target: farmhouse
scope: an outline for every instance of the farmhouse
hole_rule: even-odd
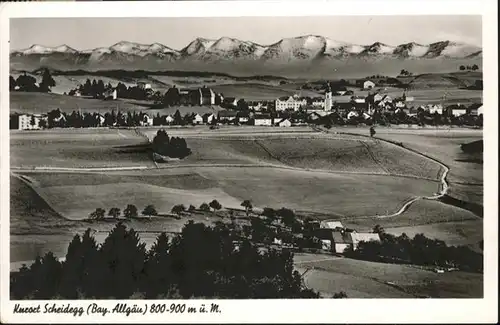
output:
[[[247,123],[249,120],[249,113],[247,112],[237,112],[237,118],[239,123]]]
[[[344,228],[343,224],[339,221],[321,221],[320,224],[320,228],[330,229],[343,228]]]
[[[442,105],[438,104],[434,104],[436,105],[427,105],[424,109],[424,110],[428,110],[430,114],[434,114],[435,113],[439,114],[443,114],[443,109]]]
[[[352,233],[341,230],[343,231],[333,231],[332,233],[333,241],[332,245],[332,249],[334,253],[341,254],[348,250],[352,248],[352,241],[351,234]]]
[[[468,109],[468,114],[473,116],[477,116],[480,115],[479,112],[480,108],[482,112],[482,104],[472,104]]]
[[[226,110],[222,111],[219,111],[218,114],[218,120],[222,122],[230,122],[236,119],[237,115],[237,112],[235,111]]]
[[[350,233],[350,234],[352,245],[353,250],[356,250],[358,247],[360,242],[365,242],[376,241],[380,242],[380,235],[377,233],[359,233],[354,231]]]
[[[48,119],[46,115],[36,114],[31,115],[27,114],[22,114],[18,116],[18,129],[21,130],[30,130],[41,129],[40,122],[43,120],[46,124]]]
[[[307,105],[307,100],[304,98],[299,97],[298,95],[294,95],[294,96],[285,97],[281,97],[276,100],[275,103],[275,107],[276,111],[280,111],[291,110],[297,111],[302,107],[306,105]]]
[[[257,126],[272,126],[273,124],[273,120],[270,116],[266,115],[255,115],[254,118],[254,125]]]
[[[201,117],[203,118],[203,122],[207,124],[211,124],[216,117],[213,113],[206,113]]]
[[[117,98],[117,90],[115,89],[110,89],[103,94],[104,98],[105,99],[109,99],[116,100]]]
[[[238,100],[234,97],[225,97],[224,99],[223,97],[222,103],[225,105],[233,106],[237,106],[237,104]]]
[[[280,121],[276,123],[276,126],[283,127],[291,127],[292,124],[290,120],[288,119],[284,119],[280,120]]]
[[[203,122],[203,117],[199,114],[195,114],[197,115],[194,115],[193,119],[193,123],[196,124],[202,124]]]
[[[169,124],[173,123],[174,119],[171,115],[167,115],[165,118],[165,122],[168,124]]]
[[[358,81],[357,82],[357,86],[361,87],[363,89],[373,89],[375,87],[375,83],[369,80],[360,80]]]
[[[447,110],[448,115],[458,117],[467,114],[467,108],[461,105],[455,105],[448,107]]]
[[[152,126],[153,124],[153,118],[148,115],[144,113],[142,113],[141,120],[141,126]]]
[[[141,82],[137,82],[137,87],[141,89],[149,89],[151,88],[151,84],[145,82],[139,81]]]
[[[353,110],[351,110],[347,115],[347,119],[351,119],[357,117],[359,117],[359,113],[357,111]]]

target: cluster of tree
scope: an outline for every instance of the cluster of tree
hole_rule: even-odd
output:
[[[381,240],[380,242],[373,241],[360,243],[357,249],[348,254],[352,257],[375,261],[403,263],[450,268],[457,268],[461,270],[472,272],[483,272],[483,258],[482,254],[475,252],[466,246],[447,246],[445,242],[440,240],[427,238],[422,234],[418,234],[412,239],[405,234],[398,236],[385,233],[382,227],[378,225],[373,228],[373,233],[379,233]]]
[[[409,70],[402,69],[400,72],[400,76],[411,76],[414,74],[408,71]]]
[[[465,65],[460,65],[459,68],[460,71],[466,71],[464,70],[471,71],[475,71],[479,69],[478,65],[476,64],[475,64],[471,66],[470,65],[464,66]]]
[[[83,84],[81,84],[75,89],[70,90],[68,94],[72,96],[76,94],[77,90],[82,96],[89,96],[95,98],[104,98],[106,93],[113,90],[113,87],[109,82],[106,86],[101,79],[95,80],[86,79],[86,82]]]
[[[56,86],[56,83],[48,69],[44,69],[42,73],[42,80],[38,85],[36,78],[28,75],[25,72],[16,79],[12,76],[9,77],[9,90],[12,91],[37,92],[51,92],[52,87]]]
[[[19,272],[12,273],[10,283],[11,299],[117,299],[228,298],[239,299],[262,298],[319,298],[318,293],[304,287],[301,276],[293,267],[293,253],[286,250],[267,249],[263,252],[248,240],[235,234],[230,226],[221,222],[212,227],[190,221],[183,228],[180,234],[170,238],[164,233],[158,236],[154,245],[148,251],[140,240],[137,232],[119,223],[115,226],[101,245],[97,244],[89,228],[82,236],[76,235],[69,245],[64,262],[58,261],[52,253],[47,253],[43,258],[37,257],[34,264],[29,267],[23,266]],[[346,294],[339,293],[335,298],[343,298]]]
[[[156,135],[151,143],[151,147],[154,152],[162,156],[166,156],[172,158],[178,158],[182,159],[191,154],[191,149],[187,147],[187,144],[184,138],[176,137],[169,137],[166,131],[162,129],[163,130],[158,130]]]
[[[138,218],[138,210],[135,205],[129,204],[123,211],[123,216],[128,219],[134,218]],[[101,220],[105,219],[106,211],[101,208],[95,208],[97,209],[89,214],[89,220]],[[154,205],[150,204],[143,209],[142,214],[146,216],[156,216],[158,213]],[[121,211],[118,207],[110,208],[107,215],[115,220],[121,216]]]

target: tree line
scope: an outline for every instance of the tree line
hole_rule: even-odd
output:
[[[51,75],[49,69],[44,69],[42,75],[42,79],[40,83],[38,83],[35,77],[26,74],[26,72],[19,76],[15,79],[11,74],[9,80],[9,90],[12,91],[38,92],[45,92],[43,93],[51,92],[52,87],[56,86],[56,82]]]
[[[456,268],[465,271],[483,273],[483,255],[472,250],[467,246],[449,246],[442,240],[428,238],[423,234],[416,234],[412,239],[404,233],[398,237],[387,233],[378,225],[373,228],[373,233],[379,233],[381,240],[380,242],[372,241],[359,243],[358,249],[347,253],[349,257],[357,258],[367,260],[383,262],[432,266],[447,268]]]
[[[466,71],[464,70],[471,71],[475,71],[479,69],[478,65],[476,64],[475,64],[471,66],[469,65],[463,66],[465,65],[460,65],[459,68],[460,71]]]
[[[113,228],[102,244],[98,245],[89,228],[82,236],[76,235],[70,243],[64,261],[60,262],[51,252],[37,258],[29,268],[25,264],[19,272],[11,273],[11,299],[158,299],[223,298],[241,299],[258,298],[318,298],[320,294],[304,287],[301,276],[293,267],[293,253],[286,250],[265,249],[261,250],[247,239],[239,237],[234,231],[231,224],[217,223],[211,227],[190,221],[183,228],[180,234],[170,237],[163,233],[158,236],[153,246],[148,251],[136,232],[119,223]],[[337,298],[345,297],[345,294],[337,294]]]

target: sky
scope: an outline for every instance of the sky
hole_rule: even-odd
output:
[[[11,50],[18,50],[37,44],[48,46],[57,46],[65,44],[78,50],[83,50],[110,46],[122,40],[146,44],[157,42],[175,49],[181,49],[197,37],[216,39],[225,36],[258,43],[264,45],[269,45],[283,38],[307,35],[320,35],[336,40],[365,45],[378,41],[391,45],[397,45],[413,41],[424,44],[445,40],[461,42],[482,46],[482,16],[323,16],[321,17],[234,17],[216,18],[212,17],[194,18],[66,18],[23,18],[11,19],[10,30],[10,38]]]

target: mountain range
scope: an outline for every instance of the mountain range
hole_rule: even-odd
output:
[[[361,45],[337,41],[316,34],[290,38],[285,38],[271,45],[261,45],[254,42],[225,37],[214,39],[197,38],[181,49],[177,50],[159,43],[144,44],[122,41],[111,46],[85,50],[78,50],[65,45],[50,47],[36,44],[26,49],[11,51],[11,69],[35,69],[42,66],[63,69],[77,69],[81,68],[96,69],[124,68],[129,69],[162,68],[211,67],[207,70],[217,70],[217,66],[229,66],[236,70],[240,66],[255,67],[262,66],[300,66],[329,65],[333,66],[350,61],[361,61],[375,63],[379,61],[432,60],[465,60],[482,58],[482,48],[472,45],[448,41],[442,41],[429,44],[420,44],[413,42],[393,46],[379,42],[368,45]]]

